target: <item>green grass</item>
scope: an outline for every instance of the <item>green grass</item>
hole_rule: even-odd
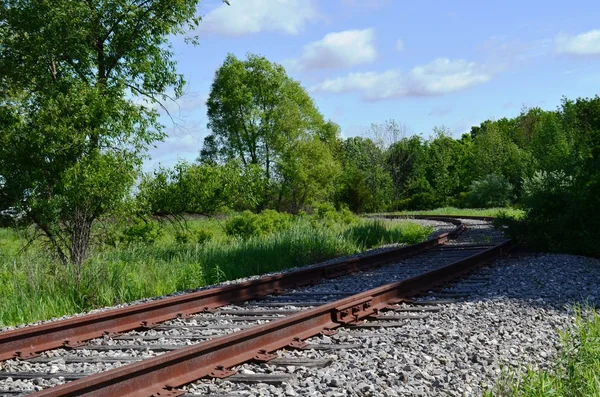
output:
[[[578,308],[574,327],[561,334],[561,346],[557,360],[550,371],[537,371],[529,368],[523,375],[508,371],[504,371],[501,378],[493,390],[487,391],[486,397],[499,396],[530,397],[550,396],[578,397],[600,396],[600,315],[592,309],[587,308],[582,310]]]
[[[277,233],[243,239],[226,236],[222,227],[223,221],[207,220],[191,220],[189,227],[204,230],[211,229],[216,236],[205,244],[177,243],[173,237],[174,229],[166,227],[160,239],[153,244],[118,244],[116,248],[107,246],[96,250],[84,267],[81,284],[75,284],[72,270],[57,263],[47,251],[35,246],[19,256],[15,254],[23,242],[13,230],[0,229],[0,247],[11,247],[0,252],[0,325],[12,325],[36,321],[148,297],[157,296],[217,283],[222,281],[266,273],[317,262],[339,256],[356,253],[373,246],[395,242],[415,242],[425,239],[431,230],[408,222],[388,221],[358,221],[348,224],[340,222],[332,224],[307,217],[293,221],[290,227]]]
[[[498,208],[476,209],[459,208],[449,207],[438,208],[438,209],[422,211],[408,211],[396,212],[396,214],[405,215],[452,215],[475,216],[488,216],[495,217],[502,214],[505,214],[510,217],[517,218],[517,219],[523,216],[524,212],[522,210],[511,208]]]

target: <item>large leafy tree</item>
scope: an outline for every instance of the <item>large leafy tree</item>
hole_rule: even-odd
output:
[[[326,150],[333,155],[339,148],[338,142],[339,128],[334,123],[325,121],[311,98],[298,82],[288,77],[283,67],[269,61],[264,57],[248,53],[247,60],[240,60],[230,53],[216,73],[207,102],[210,134],[205,139],[200,158],[201,162],[222,162],[233,159],[239,160],[244,167],[259,166],[263,171],[266,179],[271,181],[273,186],[277,185],[278,203],[289,201],[294,209],[306,202],[311,201],[310,192],[316,193],[322,191],[313,184],[307,185],[306,178],[311,172],[297,168],[310,157],[308,150]],[[296,195],[287,201],[281,194]]]
[[[81,265],[88,254],[92,226],[97,218],[117,207],[133,183],[148,145],[164,136],[154,103],[159,104],[167,99],[166,92],[171,91],[181,95],[184,79],[177,71],[168,37],[188,31],[198,23],[195,13],[198,0],[0,0],[0,208],[17,208],[40,229],[63,262]]]

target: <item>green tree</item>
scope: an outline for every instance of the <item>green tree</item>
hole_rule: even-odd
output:
[[[422,193],[419,188],[418,181],[424,178],[426,155],[426,149],[423,140],[420,136],[415,135],[408,138],[404,138],[391,145],[385,154],[386,158],[386,166],[392,177],[395,191],[395,198],[407,197],[411,194],[418,193]]]
[[[167,99],[165,92],[172,90],[178,95],[182,94],[183,78],[177,71],[168,37],[183,33],[196,26],[199,20],[195,16],[198,0],[94,0],[75,2],[68,0],[0,0],[0,145],[0,194],[2,207],[19,209],[42,231],[62,262],[76,264],[78,270],[88,254],[92,226],[99,217],[119,206],[134,182],[148,145],[163,137],[163,129],[159,122],[157,110],[147,103],[161,103]],[[134,100],[137,95],[146,101]]]
[[[530,173],[531,156],[528,151],[521,149],[511,140],[510,136],[497,125],[493,122],[487,123],[487,128],[473,140],[473,163],[475,171],[475,178],[478,179],[490,174],[503,175],[519,191],[522,184],[522,178]]]
[[[309,195],[322,191],[311,184],[310,189],[306,178],[313,171],[300,169],[301,166],[319,168],[319,164],[305,161],[315,156],[306,152],[310,148],[323,153],[325,162],[339,150],[339,127],[330,121],[326,122],[316,107],[312,99],[298,82],[288,77],[282,66],[272,63],[262,56],[248,54],[246,60],[240,60],[230,53],[216,73],[207,102],[210,134],[206,137],[200,155],[201,162],[221,162],[233,159],[239,160],[244,167],[257,166],[263,170],[266,179],[273,182],[271,186],[278,196],[276,201],[279,205],[288,198],[285,194],[292,194],[290,202],[294,211],[314,198]],[[263,208],[271,198],[272,192],[266,191],[264,202],[255,209]],[[324,155],[323,149],[330,153]]]
[[[443,127],[434,127],[435,138],[427,143],[428,165],[428,179],[435,193],[436,200],[439,204],[443,205],[447,204],[450,197],[458,193],[460,189],[460,176],[459,167],[462,147],[460,143],[452,138],[449,131]]]
[[[387,209],[391,203],[393,196],[393,181],[385,166],[385,158],[383,153],[370,138],[353,137],[346,140],[344,144],[343,173],[341,186],[338,197],[341,202],[348,204],[349,208],[355,212],[373,212]]]
[[[299,140],[291,147],[283,153],[277,164],[278,173],[281,177],[278,197],[277,210],[288,208],[291,212],[295,213],[307,205],[317,202],[332,200],[335,192],[335,186],[341,171],[340,164],[336,161],[326,143],[322,142],[318,137],[311,137],[307,139]]]

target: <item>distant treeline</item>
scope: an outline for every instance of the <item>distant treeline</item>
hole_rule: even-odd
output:
[[[254,54],[241,61],[230,54],[216,74],[207,104],[210,131],[195,163],[178,163],[174,168],[162,168],[142,178],[137,197],[138,208],[153,214],[173,214],[190,213],[213,214],[229,209],[258,211],[269,209],[294,213],[310,210],[316,203],[327,203],[359,213],[381,211],[432,209],[439,206],[480,207],[515,205],[525,209],[531,224],[542,228],[560,223],[562,229],[575,224],[582,233],[595,234],[590,225],[599,226],[599,182],[600,98],[569,100],[564,98],[558,110],[524,109],[516,118],[485,121],[457,140],[443,127],[436,127],[430,140],[417,135],[407,136],[405,126],[392,120],[372,125],[368,136],[342,139],[339,125],[325,120],[301,85],[287,76],[282,67]],[[576,233],[566,233],[567,244],[557,237],[544,236],[545,246],[588,246],[591,242]]]

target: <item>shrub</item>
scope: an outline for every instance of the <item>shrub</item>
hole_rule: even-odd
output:
[[[319,203],[314,205],[314,213],[317,219],[321,220],[325,220],[330,219],[335,220],[337,217],[336,210],[333,204],[327,202],[323,203]]]
[[[475,208],[502,207],[509,205],[512,200],[514,200],[513,187],[506,178],[501,175],[490,174],[482,178],[474,181],[469,188],[468,196],[468,200],[471,206]]]
[[[407,209],[412,210],[426,210],[433,209],[439,206],[439,202],[433,194],[425,192],[423,193],[418,193],[412,196],[409,204]]]
[[[333,205],[329,203],[321,203],[314,206],[315,220],[316,220],[329,227],[331,227],[335,224],[340,223],[346,225],[358,224],[360,218],[354,214],[345,204],[342,204],[338,212]],[[317,226],[316,222],[313,222],[313,226]]]
[[[214,236],[213,232],[212,232],[208,230],[200,229],[201,230],[197,230],[194,234],[196,244],[202,245],[212,240]]]
[[[177,231],[175,234],[175,239],[176,243],[181,244],[186,244],[190,242],[191,240],[192,235],[190,231],[185,230],[183,231]]]
[[[258,216],[254,214],[250,211],[246,210],[240,215],[232,217],[227,220],[225,224],[225,231],[227,235],[240,237],[244,239],[247,239],[251,237],[260,235],[260,228],[258,224]]]
[[[244,239],[281,231],[288,229],[292,223],[292,215],[283,213],[272,210],[266,210],[259,214],[254,214],[249,211],[245,211],[240,215],[228,219],[225,225],[225,230],[227,235],[240,237]]]
[[[139,222],[131,226],[125,227],[121,233],[120,241],[127,243],[135,243],[152,244],[161,236],[162,232],[160,226],[155,223],[151,221],[145,222]]]

